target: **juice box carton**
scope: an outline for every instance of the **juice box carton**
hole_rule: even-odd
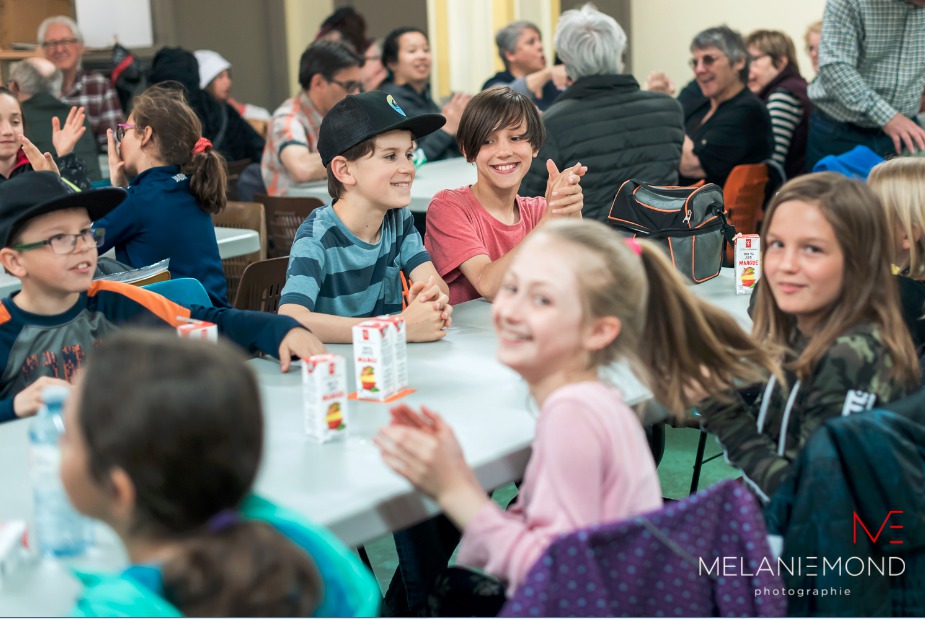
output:
[[[217,343],[218,337],[217,325],[213,323],[199,320],[189,319],[185,319],[185,322],[177,327],[177,332],[181,338],[200,339]]]
[[[356,389],[357,397],[365,399],[386,400],[395,393],[394,344],[395,328],[388,322],[377,320],[367,320],[353,327],[353,350],[355,362]]]
[[[409,387],[409,381],[407,365],[407,345],[406,324],[405,319],[398,315],[376,317],[377,319],[390,324],[393,330],[391,339],[393,346],[394,388],[396,393],[401,391]]]
[[[734,254],[736,294],[752,294],[761,275],[760,258],[760,238],[758,234],[737,234],[735,238],[735,250]]]
[[[348,424],[346,362],[342,356],[333,354],[313,355],[302,361],[303,406],[305,431],[309,438],[320,443],[331,441],[346,436]]]

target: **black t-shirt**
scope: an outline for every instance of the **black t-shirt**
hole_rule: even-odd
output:
[[[771,156],[773,145],[770,118],[764,103],[747,88],[743,90],[731,99],[721,103],[714,115],[701,125],[711,106],[708,99],[690,111],[685,120],[686,133],[694,143],[694,150],[706,175],[706,182],[723,185],[731,170],[737,165],[760,163]],[[691,184],[698,179],[681,179],[680,184]]]

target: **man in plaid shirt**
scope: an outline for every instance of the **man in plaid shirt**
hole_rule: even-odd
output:
[[[301,90],[296,96],[284,101],[272,116],[261,161],[261,173],[268,195],[284,196],[291,185],[326,178],[326,170],[317,151],[318,132],[323,118],[334,105],[350,94],[362,92],[361,69],[363,58],[341,42],[321,40],[309,45],[300,58],[299,79]]]
[[[106,152],[107,142],[107,129],[116,129],[118,123],[124,122],[124,116],[116,91],[108,79],[102,75],[81,69],[81,57],[84,49],[82,36],[76,23],[67,16],[52,16],[43,21],[39,28],[37,38],[45,56],[60,70],[63,76],[62,90],[60,99],[67,104],[84,107],[87,121],[101,152]]]
[[[808,170],[824,155],[844,153],[858,145],[865,145],[885,158],[906,150],[913,152],[925,150],[925,130],[913,120],[918,112],[925,83],[925,0],[827,0],[823,20],[823,28],[819,51],[819,74],[807,92],[816,108],[811,118],[807,158]]]

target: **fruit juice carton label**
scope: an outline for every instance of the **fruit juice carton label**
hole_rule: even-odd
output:
[[[302,370],[304,425],[305,431],[309,438],[320,443],[331,441],[346,436],[348,426],[346,361],[342,356],[333,354],[322,354],[303,359]]]
[[[393,339],[392,337],[393,349],[394,387],[396,393],[404,390],[409,387],[409,382],[407,364],[407,347],[406,324],[405,319],[398,315],[382,316],[376,319],[390,324],[393,330]]]
[[[176,328],[180,338],[201,339],[217,343],[218,337],[217,325],[209,322],[191,319],[183,319],[185,324],[181,324]]]
[[[740,235],[735,236],[735,251],[734,255],[735,273],[735,286],[736,294],[752,294],[761,275],[760,256],[760,237],[756,234]]]
[[[353,327],[353,351],[354,355],[357,397],[362,399],[383,400],[387,399],[396,392],[394,385],[394,359],[392,338],[394,334],[394,328],[387,322],[376,320],[368,320]]]

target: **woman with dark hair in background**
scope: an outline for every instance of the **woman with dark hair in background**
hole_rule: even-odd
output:
[[[455,93],[441,110],[433,100],[430,93],[431,55],[429,44],[425,32],[413,27],[401,27],[389,33],[383,42],[382,61],[390,75],[380,89],[392,96],[409,117],[427,113],[440,113],[448,120],[441,129],[417,141],[418,150],[415,154],[416,163],[422,154],[425,162],[460,156],[455,137],[461,116],[470,97],[462,93]]]

